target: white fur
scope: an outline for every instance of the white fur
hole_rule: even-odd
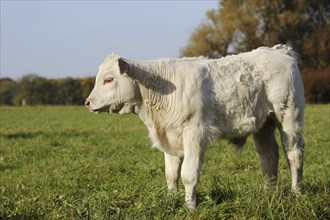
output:
[[[169,190],[176,190],[180,171],[186,192],[186,203],[189,208],[194,208],[196,204],[196,185],[200,175],[204,152],[209,142],[217,138],[227,138],[238,147],[242,147],[248,135],[253,134],[265,178],[272,180],[277,178],[278,154],[278,148],[274,135],[275,126],[279,128],[282,142],[291,171],[293,191],[299,193],[302,177],[303,155],[304,142],[302,137],[304,98],[303,86],[295,55],[291,48],[284,45],[277,45],[272,48],[262,47],[249,52],[213,60],[204,58],[163,59],[148,61],[138,61],[124,60],[117,55],[112,54],[101,64],[94,88],[86,102],[86,106],[93,112],[109,111],[122,114],[132,112],[136,113],[148,128],[150,137],[154,146],[165,153],[166,174]],[[118,65],[120,59],[130,67],[125,69]],[[103,85],[104,79],[114,79],[109,83]]]

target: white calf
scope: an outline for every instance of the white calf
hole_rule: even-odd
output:
[[[219,59],[212,60],[200,58],[166,59],[150,61],[133,61],[124,59],[112,54],[101,64],[96,79],[95,87],[87,99],[85,104],[94,113],[104,112],[124,114],[132,112],[138,115],[148,128],[150,137],[154,146],[165,153],[165,171],[169,190],[177,190],[178,179],[181,173],[182,180],[185,187],[185,198],[188,208],[196,208],[196,186],[200,175],[204,153],[209,142],[217,138],[227,138],[238,147],[242,147],[248,135],[253,134],[257,150],[260,157],[263,175],[270,180],[276,180],[278,167],[278,147],[274,135],[274,131],[276,127],[280,130],[281,140],[290,169],[292,180],[292,190],[299,194],[302,178],[304,143],[302,135],[304,108],[304,94],[302,81],[295,56],[291,48],[284,45],[277,45],[272,48],[262,47],[252,51]]]

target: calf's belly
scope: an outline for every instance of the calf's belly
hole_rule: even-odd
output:
[[[164,131],[157,129],[159,130],[153,129],[149,129],[149,135],[153,143],[153,147],[158,149],[163,152],[165,152],[169,154],[181,157],[183,157],[184,152],[183,149],[182,137],[181,132],[177,129],[168,129]]]

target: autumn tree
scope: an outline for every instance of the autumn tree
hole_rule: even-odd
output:
[[[81,94],[82,98],[85,99],[88,97],[92,90],[94,86],[95,78],[93,77],[86,77],[80,80]]]
[[[300,56],[303,66],[318,68],[322,68],[329,65],[330,59],[330,47],[328,39],[330,39],[330,33],[329,29],[330,21],[329,17],[330,13],[330,1],[323,0],[239,0],[221,0],[218,9],[211,10],[206,13],[207,20],[196,28],[192,35],[186,47],[182,48],[181,53],[182,56],[196,56],[203,55],[212,58],[217,58],[232,53],[247,51],[260,46],[272,46],[276,44],[283,43],[290,45],[297,51]]]

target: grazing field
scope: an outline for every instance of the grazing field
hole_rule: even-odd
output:
[[[330,105],[306,106],[305,127],[305,140],[304,193],[298,197],[291,195],[289,173],[282,150],[279,169],[279,180],[277,185],[266,187],[262,180],[259,162],[251,137],[241,153],[237,152],[225,141],[214,142],[208,148],[198,189],[198,207],[193,213],[183,208],[184,202],[183,186],[180,182],[180,192],[174,195],[168,195],[164,173],[164,159],[162,153],[151,148],[146,129],[136,115],[119,116],[115,115],[93,115],[82,107],[0,107],[0,219],[330,219]]]

